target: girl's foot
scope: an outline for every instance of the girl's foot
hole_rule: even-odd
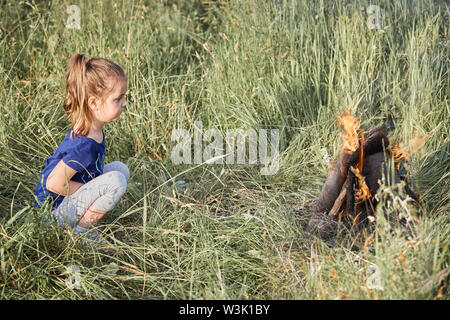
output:
[[[99,232],[97,228],[89,229],[81,227],[78,224],[73,230],[74,238],[81,238],[82,244],[88,246],[97,248],[105,250],[108,253],[114,253],[115,251],[111,243],[110,243],[104,239],[102,239],[101,232]]]

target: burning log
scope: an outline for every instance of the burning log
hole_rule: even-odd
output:
[[[344,129],[342,135],[343,147],[324,184],[321,192],[316,202],[316,211],[321,212],[326,212],[330,218],[335,220],[343,216],[351,220],[357,226],[363,225],[369,216],[374,216],[377,203],[374,196],[379,188],[379,182],[384,174],[389,185],[395,184],[403,180],[399,172],[400,163],[408,158],[400,147],[391,145],[387,136],[386,130],[382,127],[376,128],[369,133],[365,139],[363,130],[358,135],[359,122],[350,115],[346,113],[339,118],[339,123]],[[417,198],[408,186],[404,189],[410,197],[417,201]],[[393,179],[390,173],[393,157],[395,166]]]
[[[361,147],[358,147],[354,152],[349,153],[345,150],[340,154],[333,168],[330,172],[317,201],[317,210],[323,212],[329,212],[333,206],[341,191],[342,187],[346,181],[350,166],[355,166],[360,157]],[[383,152],[383,146],[388,146],[389,142],[384,128],[380,127],[372,131],[364,142],[363,145],[363,149],[366,157],[376,153]]]

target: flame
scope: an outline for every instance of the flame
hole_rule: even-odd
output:
[[[363,169],[364,151],[364,130],[362,130],[361,133],[361,139],[360,144],[361,146],[359,159],[356,170],[359,174],[357,175],[358,179],[358,189],[356,192],[355,197],[358,203],[365,199],[368,199],[371,195],[370,191],[367,185],[366,185],[364,177],[361,174]]]
[[[346,111],[345,113],[340,116],[338,121],[339,125],[343,127],[344,131],[341,134],[342,140],[342,144],[343,142],[342,148],[344,152],[348,153],[356,151],[359,146],[358,130],[360,126],[359,121],[352,116]]]
[[[370,191],[368,187],[364,182],[360,188],[359,186],[359,188],[355,194],[355,199],[358,201],[356,202],[360,202],[371,197],[371,195]]]
[[[393,157],[396,164],[396,168],[399,169],[401,162],[409,159],[411,155],[419,152],[423,147],[429,138],[429,136],[416,136],[415,138],[411,139],[409,143],[406,147],[402,148],[397,144],[392,144],[388,147],[388,151],[390,152]]]
[[[404,161],[408,159],[408,155],[407,152],[398,145],[391,145],[390,147],[389,145],[388,151],[390,152],[394,159],[394,161],[396,165],[396,169],[399,170],[400,166],[402,161]]]
[[[359,162],[358,160],[357,168],[359,171],[361,173],[363,169],[364,151],[364,130],[362,130],[361,133],[361,137],[360,146],[361,146],[360,151]]]
[[[363,181],[361,182],[359,178],[358,179],[358,184],[359,188],[355,191],[356,209],[356,215],[355,217],[357,222],[359,220],[358,215],[360,213],[363,203],[365,200],[370,198],[371,194],[369,189],[364,180],[364,177],[361,176]]]
[[[364,151],[363,145],[365,140],[364,135],[364,130],[361,130],[361,138],[359,138],[358,131],[360,127],[359,121],[352,116],[346,111],[339,119],[339,124],[344,127],[344,132],[342,133],[343,147],[344,151],[353,152],[357,150],[360,145],[361,147],[358,162],[356,168],[352,167],[350,168],[356,176],[358,180],[358,189],[355,193],[355,198],[359,204],[362,201],[371,197],[371,194],[369,189],[365,182],[365,180],[361,173],[363,169]]]
[[[357,187],[354,194],[356,203],[355,222],[358,220],[358,214],[362,209],[364,201],[372,197],[370,190],[365,181],[365,177],[362,175],[363,169],[363,164],[365,155],[364,144],[365,141],[364,130],[361,130],[359,134],[360,122],[352,116],[351,116],[347,110],[338,119],[339,126],[344,127],[341,133],[342,141],[342,151],[347,154],[355,152],[360,147],[360,151],[357,163],[349,168],[357,178]],[[392,152],[396,161],[403,161],[408,159],[408,150],[404,151],[398,146],[392,146],[391,152]],[[340,219],[345,213],[345,208],[338,213]]]
[[[350,170],[354,173],[358,180],[358,188],[355,192],[355,198],[359,204],[362,201],[371,197],[371,193],[370,190],[365,182],[364,176],[362,176],[358,168],[355,168],[351,165]]]

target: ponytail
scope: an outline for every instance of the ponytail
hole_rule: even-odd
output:
[[[71,139],[73,139],[73,135],[75,128],[77,136],[78,135],[86,136],[89,132],[91,121],[90,112],[88,108],[88,98],[86,84],[86,72],[87,58],[82,54],[75,53],[69,61],[66,74],[66,98],[63,105],[67,115],[66,120],[71,120],[73,129]]]

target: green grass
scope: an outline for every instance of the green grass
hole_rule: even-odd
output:
[[[81,1],[81,30],[66,29],[68,1],[11,1],[0,4],[0,299],[436,299],[449,299],[448,278],[440,281],[438,273],[449,266],[450,140],[448,5],[445,1],[379,1],[382,30],[369,30],[367,25],[369,1],[199,1]],[[63,109],[65,68],[69,57],[76,52],[113,59],[127,71],[130,94],[127,110],[119,121],[105,126],[107,155],[104,163],[119,160],[129,165],[131,176],[125,197],[101,223],[107,227],[106,237],[122,250],[122,255],[109,255],[66,242],[64,230],[45,228],[39,218],[50,209],[33,209],[34,189],[46,158],[53,153],[69,128]],[[409,160],[412,188],[421,195],[424,205],[422,217],[407,231],[386,216],[409,214],[398,202],[380,206],[373,237],[360,246],[350,233],[343,231],[331,245],[302,230],[307,217],[297,213],[292,207],[305,206],[317,197],[327,176],[327,165],[322,159],[325,149],[332,159],[338,155],[340,144],[336,116],[345,109],[350,110],[367,130],[390,120],[395,126],[389,137],[406,146],[412,138],[421,135],[430,136],[424,147]],[[195,120],[202,121],[203,129],[280,128],[280,168],[275,176],[262,176],[258,167],[230,165],[174,165],[170,158],[172,130],[179,128],[192,129]],[[73,264],[80,267],[81,289],[67,288],[67,268]],[[186,191],[174,190],[171,178],[185,180],[188,184]],[[397,197],[397,192],[381,187],[380,197]],[[371,287],[373,269],[379,272],[379,289]]]

